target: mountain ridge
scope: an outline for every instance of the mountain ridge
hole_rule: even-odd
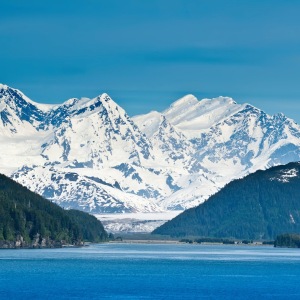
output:
[[[244,176],[257,170],[292,161],[300,160],[300,126],[282,114],[271,116],[248,104],[237,104],[231,97],[221,97],[199,100],[194,96],[188,95],[178,100],[162,113],[157,112],[131,117],[105,93],[92,99],[86,98],[72,98],[59,105],[45,105],[44,110],[38,109],[39,105],[17,90],[7,87],[3,89],[0,84],[0,139],[1,145],[0,170],[27,187],[67,208],[77,208],[94,213],[131,212],[158,212],[166,210],[182,210],[200,204],[230,181]],[[10,115],[4,115],[8,98],[11,103],[21,103],[21,108],[16,105],[9,111]],[[27,107],[35,113],[25,115],[24,110]],[[22,101],[32,104],[24,107]]]

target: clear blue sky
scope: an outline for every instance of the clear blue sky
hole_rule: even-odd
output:
[[[36,102],[59,103],[69,98],[85,96],[92,97],[107,91],[131,116],[153,110],[163,110],[176,99],[188,93],[193,93],[199,98],[220,96],[231,96],[239,103],[248,102],[270,113],[282,112],[300,122],[300,0],[262,0],[258,1],[236,0],[181,0],[128,0],[44,1],[2,0],[0,10],[0,55],[1,59],[0,82],[20,89]]]

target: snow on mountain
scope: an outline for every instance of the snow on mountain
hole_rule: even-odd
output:
[[[82,103],[76,99],[70,105],[62,104],[66,109],[63,114],[61,108],[57,108],[51,113],[55,116],[51,119],[56,121],[51,125],[54,126],[53,136],[46,143],[42,145],[43,150],[42,153],[48,162],[57,162],[61,163],[66,162],[74,166],[79,165],[100,169],[109,166],[113,167],[124,162],[140,165],[142,160],[149,158],[151,149],[146,137],[141,133],[122,108],[121,108],[106,94],[104,94],[92,100],[83,99]],[[58,118],[55,114],[59,110]]]
[[[174,103],[165,111],[163,113],[169,122],[173,125],[184,132],[184,133],[189,139],[199,137],[199,131],[203,130],[208,129],[222,120],[228,117],[239,110],[242,106],[233,101],[233,99],[228,97],[220,97],[212,99],[204,99],[199,101],[192,95],[187,95]]]
[[[1,135],[11,136],[14,134],[23,135],[29,133],[33,134],[33,133],[39,125],[43,118],[44,112],[40,110],[36,104],[30,100],[19,91],[14,89],[12,89],[5,85],[0,85],[0,121]]]
[[[6,85],[0,84],[0,138],[1,152],[0,161],[1,173],[9,174],[21,166],[34,163],[39,164],[43,164],[43,159],[39,156],[41,152],[40,146],[41,142],[47,135],[47,133],[39,131],[39,129],[45,117],[46,112],[50,110],[52,106],[35,103],[18,90],[11,88]]]
[[[157,212],[164,210],[181,210],[200,204],[231,180],[271,166],[300,160],[300,126],[281,114],[271,116],[248,104],[238,104],[228,97],[199,100],[190,94],[175,102],[163,112],[152,112],[132,118],[105,93],[92,99],[84,98],[80,99],[72,98],[60,105],[51,106],[38,104],[29,99],[22,92],[0,84],[0,171],[10,176],[30,189],[67,208],[73,207],[94,213]]]
[[[145,115],[143,115],[135,116],[133,119],[136,124],[138,124],[142,132],[144,132],[147,137],[150,138],[157,132],[162,119],[162,114],[156,111],[153,111]]]
[[[291,168],[289,169],[284,169],[279,171],[277,175],[278,176],[272,177],[269,179],[272,181],[276,181],[284,183],[288,183],[296,177],[299,177],[299,170],[296,168]],[[298,164],[299,166],[299,163]]]
[[[103,94],[93,99],[71,99],[59,106],[55,106],[46,112],[40,112],[22,93],[18,93],[14,102],[14,98],[10,99],[11,105],[16,107],[17,112],[19,108],[16,104],[21,103],[20,108],[22,109],[30,103],[30,109],[40,113],[40,118],[30,118],[39,122],[31,122],[20,113],[14,114],[20,117],[10,122],[12,126],[21,123],[24,129],[21,133],[16,129],[9,137],[5,134],[1,135],[2,149],[1,169],[19,182],[46,197],[68,208],[75,207],[92,212],[116,212],[141,211],[145,212],[162,211],[152,200],[158,196],[164,196],[168,187],[165,179],[163,183],[158,183],[165,175],[160,176],[158,181],[158,173],[144,168],[141,163],[146,160],[151,162],[151,145],[145,135],[141,133],[122,108],[117,105],[107,94]],[[72,176],[73,180],[68,177],[68,172],[76,175]],[[151,183],[147,183],[146,178],[151,179]],[[6,95],[6,91],[2,93]]]
[[[161,114],[152,112],[148,114],[138,116],[133,118],[141,130],[146,133],[153,145],[160,131],[158,126],[152,126],[151,134],[147,129],[149,123],[156,124],[159,117],[164,117],[182,137],[186,137],[186,142],[193,146],[184,149],[189,149],[189,153],[180,148],[179,152],[190,160],[184,165],[188,167],[190,176],[186,176],[183,172],[181,178],[177,183],[181,188],[165,198],[159,201],[160,205],[169,209],[184,209],[192,207],[201,203],[233,179],[242,177],[259,169],[265,169],[272,166],[300,160],[300,127],[292,120],[287,118],[282,114],[271,116],[248,104],[239,105],[230,98],[226,97],[220,97],[212,99],[206,99],[199,101],[192,95],[187,95],[177,101]],[[183,184],[179,181],[188,179],[188,184]]]
[[[54,167],[34,167],[30,168],[24,168],[13,174],[12,178],[23,185],[28,186],[34,191],[48,199],[58,203],[61,206],[68,209],[73,208],[83,210],[92,213],[108,213],[145,212],[158,212],[163,211],[156,204],[149,200],[123,191],[117,182],[106,182],[97,177],[81,175],[79,170],[66,169]]]
[[[154,149],[156,149],[156,161],[159,161],[160,165],[166,168],[177,169],[183,170],[184,169],[188,169],[188,165],[190,157],[194,155],[194,148],[191,142],[187,140],[185,136],[172,125],[168,122],[165,116],[161,116],[158,125],[157,130],[152,136],[151,141]]]

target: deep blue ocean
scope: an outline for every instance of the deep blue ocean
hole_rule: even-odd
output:
[[[100,244],[82,248],[44,249],[40,250],[0,250],[0,299],[300,299],[300,249],[281,249],[270,247],[256,246],[229,246],[192,245],[126,244]]]

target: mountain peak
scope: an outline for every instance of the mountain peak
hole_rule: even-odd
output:
[[[14,103],[16,104],[12,106],[19,105],[22,110],[24,105],[28,105],[33,106],[39,110],[43,112],[46,112],[53,108],[54,105],[36,103],[29,98],[23,93],[20,90],[16,89],[4,84],[0,84],[0,99],[2,99],[7,103]]]
[[[106,93],[101,93],[103,94],[99,95],[99,97],[107,102],[108,101],[112,100],[112,98]]]
[[[7,89],[9,88],[7,85],[0,83],[0,90]]]
[[[196,110],[195,109],[199,104],[200,103],[196,97],[192,95],[189,94],[179,99],[170,105],[170,107],[164,111],[163,110],[163,115],[164,115],[168,118],[166,119],[180,118],[186,114],[187,112],[191,112]]]
[[[162,113],[153,111],[148,114],[132,118],[105,92],[93,98],[73,98],[44,112],[27,100],[23,94],[17,90],[1,85],[0,122],[0,135],[2,150],[0,161],[0,171],[4,170],[8,174],[14,173],[18,181],[59,203],[66,203],[68,207],[78,207],[91,211],[114,211],[117,206],[119,211],[138,209],[148,211],[142,201],[150,199],[155,211],[157,202],[162,207],[172,209],[182,209],[199,204],[233,178],[241,177],[260,168],[266,168],[272,165],[300,159],[300,126],[278,118],[273,118],[247,104],[236,104],[232,98],[226,97],[198,100],[192,95],[186,95],[172,104],[169,109]],[[131,201],[138,203],[133,205]]]
[[[71,98],[66,101],[61,105],[55,106],[54,111],[54,115],[58,115],[58,116],[62,115],[64,116],[68,115],[77,116],[85,116],[93,114],[98,112],[103,106],[106,110],[110,107],[116,107],[117,105],[109,96],[108,94],[104,93],[96,97],[92,98],[83,97],[79,99],[77,98]],[[58,113],[59,111],[63,111],[63,113]]]
[[[106,109],[107,112],[111,114],[111,116],[116,116],[114,117],[121,116],[121,115],[126,118],[128,117],[124,109],[115,102],[107,93],[103,93],[103,94],[98,97],[97,97],[101,102],[102,106]]]
[[[144,115],[140,115],[133,117],[133,121],[137,124],[140,130],[149,138],[151,138],[157,131],[161,122],[162,114],[156,111],[152,111],[149,113]]]
[[[225,96],[218,96],[220,97],[211,98],[213,99],[209,99],[207,100],[218,102],[221,104],[221,103],[224,104],[226,104],[233,105],[238,103],[234,101],[233,98]]]
[[[188,94],[171,104],[170,108],[174,108],[183,107],[194,105],[198,103],[199,102],[197,98],[193,95],[192,94]]]

